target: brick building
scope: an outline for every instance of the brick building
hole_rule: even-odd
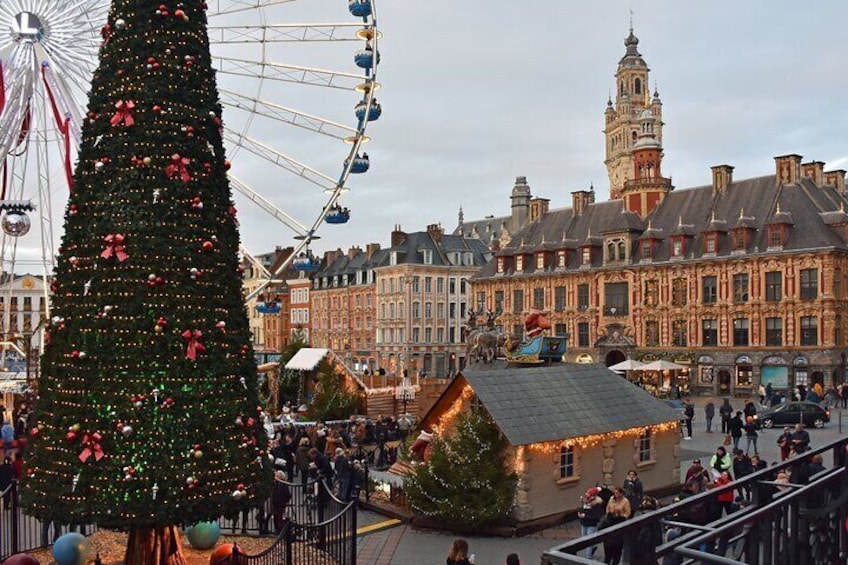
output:
[[[672,360],[688,366],[679,383],[705,393],[747,393],[768,382],[778,389],[821,382],[826,386],[843,381],[847,351],[845,335],[848,300],[848,220],[844,170],[825,171],[822,161],[802,162],[801,155],[776,156],[773,174],[741,180],[734,179],[732,165],[712,166],[710,184],[679,190],[662,173],[661,106],[656,91],[651,100],[647,94],[648,69],[635,47],[638,42],[632,32],[625,42],[627,50],[618,67],[615,105],[610,101],[605,112],[606,158],[612,199],[596,203],[593,189],[574,191],[570,208],[549,210],[547,199],[533,198],[524,177],[519,177],[512,195],[512,216],[460,223],[455,233],[473,236],[501,232],[488,239],[497,250],[496,258],[471,281],[476,300],[501,313],[497,322],[509,331],[520,331],[522,319],[531,306],[548,311],[556,333],[569,335],[568,361],[615,363],[627,358]],[[511,231],[503,220],[516,218],[516,193],[526,222]],[[670,375],[659,375],[655,386],[670,388]]]

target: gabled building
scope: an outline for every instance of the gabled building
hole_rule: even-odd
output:
[[[733,178],[734,167],[724,164],[712,167],[710,184],[684,189],[675,188],[662,169],[661,105],[657,94],[650,101],[645,92],[647,67],[635,48],[637,42],[631,31],[616,75],[617,97],[605,110],[606,155],[611,199],[596,203],[593,190],[573,191],[571,208],[547,210],[547,202],[497,251],[495,260],[472,279],[473,292],[499,315],[498,322],[504,329],[520,333],[524,314],[533,307],[548,311],[555,333],[568,336],[568,360],[613,364],[628,358],[673,360],[686,366],[675,383],[667,373],[648,385],[665,390],[676,384],[710,394],[749,394],[761,384],[783,389],[820,383],[827,387],[846,379],[848,296],[848,222],[844,169],[827,171],[822,161],[803,162],[801,156],[792,154],[775,157],[773,174],[740,180]],[[456,231],[465,233],[480,222],[464,223]]]
[[[399,375],[405,368],[411,375],[423,371],[430,376],[440,378],[450,377],[464,364],[465,354],[463,327],[469,312],[475,305],[468,281],[490,260],[491,254],[486,244],[479,239],[445,234],[441,226],[434,224],[428,226],[426,231],[406,233],[397,225],[391,234],[391,247],[386,250],[386,260],[375,268],[376,286],[376,326],[378,365],[391,375]]]

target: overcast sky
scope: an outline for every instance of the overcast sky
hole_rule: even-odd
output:
[[[315,251],[378,242],[386,246],[394,223],[411,232],[439,222],[449,231],[454,230],[460,205],[468,220],[509,213],[509,194],[517,175],[527,176],[534,195],[550,198],[552,208],[570,206],[570,192],[594,184],[599,200],[608,197],[608,179],[604,163],[603,113],[628,31],[631,8],[639,49],[650,68],[651,90],[656,84],[664,105],[664,171],[679,189],[709,183],[711,165],[726,163],[735,166],[735,179],[774,173],[773,156],[788,153],[826,162],[829,168],[848,168],[846,93],[848,89],[848,59],[843,48],[848,9],[846,0],[746,0],[678,1],[466,0],[377,0],[379,26],[382,30],[379,100],[384,114],[370,129],[371,172],[353,178],[342,203],[352,209],[353,219],[345,226],[323,225]],[[234,173],[303,222],[319,214],[323,201],[320,191],[243,152],[231,151]],[[344,147],[326,151],[287,128],[259,121],[247,128],[250,135],[335,176],[340,171]],[[305,98],[285,85],[266,83],[258,97],[295,106],[353,125],[354,92],[330,93],[312,88]],[[291,244],[291,232],[257,208],[238,197],[243,240],[254,254]],[[353,21],[343,0],[306,0],[266,10],[268,23]],[[265,54],[271,60],[353,71],[354,44],[344,44],[342,57],[312,43],[305,52],[290,44]],[[246,83],[220,76],[221,87],[238,88]],[[238,125],[237,113],[225,109],[225,122]],[[248,58],[260,52],[255,45],[247,48]]]
[[[608,197],[608,179],[604,163],[603,113],[627,34],[631,9],[640,51],[650,68],[651,90],[656,84],[664,105],[664,171],[679,189],[710,183],[710,165],[733,164],[738,179],[774,173],[773,156],[788,153],[826,162],[829,167],[848,168],[846,93],[848,89],[848,61],[843,44],[848,13],[848,1],[832,0],[811,3],[779,0],[714,0],[709,2],[536,0],[519,2],[468,0],[392,1],[378,1],[379,23],[383,31],[380,99],[384,116],[370,130],[372,171],[356,179],[346,201],[355,216],[345,227],[326,226],[315,250],[377,241],[385,245],[395,222],[408,231],[423,230],[428,223],[440,222],[450,231],[456,226],[458,207],[463,206],[466,220],[509,213],[509,194],[517,175],[526,175],[535,195],[551,198],[551,207],[570,206],[570,192],[594,184],[600,200]],[[255,249],[268,249],[281,242],[244,228],[244,239]]]

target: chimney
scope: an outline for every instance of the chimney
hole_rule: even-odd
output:
[[[378,243],[369,243],[366,247],[366,258],[371,259],[374,254],[378,251],[380,250],[380,244]]]
[[[441,243],[444,232],[443,227],[439,224],[431,224],[427,226],[427,232],[433,239],[437,243]]]
[[[577,216],[581,215],[585,209],[589,204],[594,203],[594,191],[579,190],[572,192],[572,202],[573,214]]]
[[[361,252],[361,248],[357,246],[353,246],[349,248],[348,254],[348,258],[350,259],[354,259],[359,252]]]
[[[533,222],[537,221],[547,213],[549,209],[549,204],[550,200],[544,198],[536,197],[530,200],[530,221]]]
[[[400,224],[396,224],[391,234],[391,247],[397,246],[403,243],[407,235],[402,231]]]
[[[732,182],[732,173],[735,167],[724,164],[711,167],[712,173],[713,194],[722,194],[726,193],[729,186]]]
[[[339,258],[342,254],[341,249],[325,251],[323,261],[325,267],[329,266]]]
[[[828,186],[832,186],[841,194],[845,194],[845,183],[846,171],[842,169],[824,172],[824,184]]]
[[[823,179],[824,162],[818,161],[814,161],[802,164],[802,177],[809,177],[818,188],[823,186],[824,177]]]
[[[800,180],[801,172],[801,164],[802,156],[795,154],[789,154],[775,157],[776,169],[776,173],[778,181],[787,184],[795,184]]]

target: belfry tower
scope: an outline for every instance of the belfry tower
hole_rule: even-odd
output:
[[[634,179],[634,165],[633,152],[641,132],[640,118],[645,110],[649,110],[655,119],[653,126],[653,137],[661,146],[662,142],[662,105],[657,90],[650,96],[648,87],[649,69],[637,48],[640,40],[634,35],[632,25],[629,34],[625,41],[626,53],[619,62],[616,74],[616,89],[615,104],[610,97],[605,113],[606,164],[610,181],[610,199],[620,199],[626,182]]]

